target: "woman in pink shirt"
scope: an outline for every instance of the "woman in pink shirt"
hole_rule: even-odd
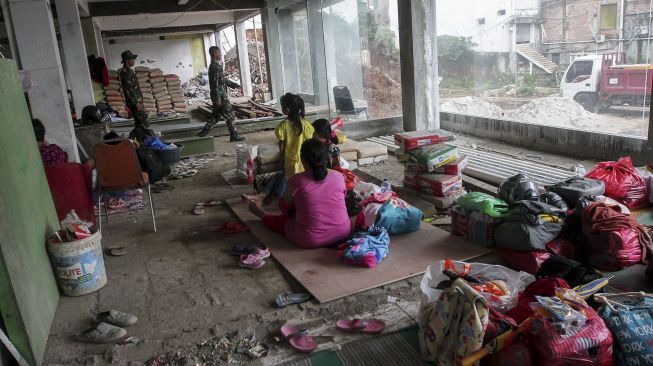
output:
[[[317,248],[341,243],[351,235],[352,226],[345,204],[346,187],[343,175],[339,172],[327,169],[327,165],[330,160],[326,146],[319,141],[312,139],[304,142],[301,148],[301,160],[305,171],[290,178],[288,184],[281,215],[271,215],[266,213],[256,201],[250,202],[250,211],[262,219],[265,225],[271,230],[284,234],[291,241],[302,248]]]

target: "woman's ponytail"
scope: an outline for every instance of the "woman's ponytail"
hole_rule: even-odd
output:
[[[318,182],[322,181],[327,177],[328,173],[329,154],[325,145],[317,140],[309,139],[302,144],[301,151],[301,156],[302,160],[308,167],[311,171],[313,179]]]

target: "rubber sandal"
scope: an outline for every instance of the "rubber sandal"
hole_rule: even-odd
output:
[[[112,310],[100,313],[96,315],[96,322],[102,322],[107,323],[119,327],[127,327],[132,325],[136,323],[138,319],[137,317],[131,314],[117,310],[113,309]]]
[[[208,206],[219,206],[223,204],[223,202],[222,201],[214,200],[210,200],[203,205]]]
[[[103,344],[109,343],[113,343],[119,341],[125,337],[127,333],[125,329],[103,322],[98,324],[95,328],[90,328],[82,332],[74,337],[79,341]]]
[[[205,212],[205,204],[201,203],[197,203],[194,208],[193,210],[193,214],[198,215],[203,215]]]
[[[220,230],[221,231],[227,234],[235,234],[244,232],[248,231],[248,227],[244,225],[239,223],[233,222],[225,222],[222,226]]]
[[[127,254],[127,252],[124,247],[111,247],[113,248],[108,248],[107,252],[112,256],[123,256]]]
[[[309,353],[313,351],[318,348],[317,344],[309,334],[307,330],[299,330],[289,325],[285,325],[281,327],[281,333],[288,342],[292,348],[299,352],[305,353]]]
[[[349,332],[371,334],[377,334],[382,332],[385,328],[385,324],[382,320],[376,319],[362,319],[356,318],[349,320],[338,320],[336,323],[336,327],[340,330],[344,332]]]
[[[198,170],[194,169],[189,169],[182,174],[184,178],[187,178],[192,177],[198,174]]]
[[[312,299],[312,295],[308,293],[298,293],[286,292],[288,293],[278,295],[275,300],[276,303],[279,308],[284,308],[290,305],[303,303],[308,301]]]
[[[257,269],[261,268],[265,265],[265,261],[261,258],[255,255],[246,255],[242,254],[239,261],[239,266],[244,268]]]

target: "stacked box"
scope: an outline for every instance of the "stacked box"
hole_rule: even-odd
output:
[[[398,133],[394,135],[395,142],[401,147],[394,153],[398,160],[404,163],[405,168],[403,186],[419,192],[420,196],[432,203],[439,209],[449,208],[455,204],[455,198],[465,193],[462,183],[462,172],[468,164],[468,158],[460,155],[456,146],[444,143],[452,140],[456,137],[451,133],[441,130],[434,131],[423,131],[404,133]]]

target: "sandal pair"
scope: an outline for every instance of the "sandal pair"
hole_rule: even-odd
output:
[[[205,207],[215,206],[219,206],[223,203],[220,201],[215,200],[211,200],[207,202],[200,202],[196,204],[193,210],[193,214],[198,215],[203,215],[205,212]]]
[[[253,248],[245,247],[243,249],[243,254],[240,255],[239,266],[241,267],[253,269],[258,269],[265,265],[264,259],[270,257],[270,252],[266,247],[258,248]],[[254,251],[246,255],[244,252],[246,249],[249,253],[253,249]],[[235,253],[236,248],[234,248]]]
[[[318,348],[318,344],[310,335],[307,329],[299,330],[292,326],[288,325],[281,326],[281,333],[288,342],[292,348],[299,352],[308,353],[313,351]],[[337,320],[336,325],[337,329],[346,332],[369,334],[380,334],[385,328],[385,324],[382,320],[376,319],[357,319],[345,320]]]
[[[116,310],[111,310],[97,314],[95,321],[99,323],[93,328],[87,329],[77,334],[75,338],[80,341],[105,344],[106,343],[113,343],[122,339],[126,336],[127,332],[124,328],[132,325],[137,322],[137,317],[131,314]]]

